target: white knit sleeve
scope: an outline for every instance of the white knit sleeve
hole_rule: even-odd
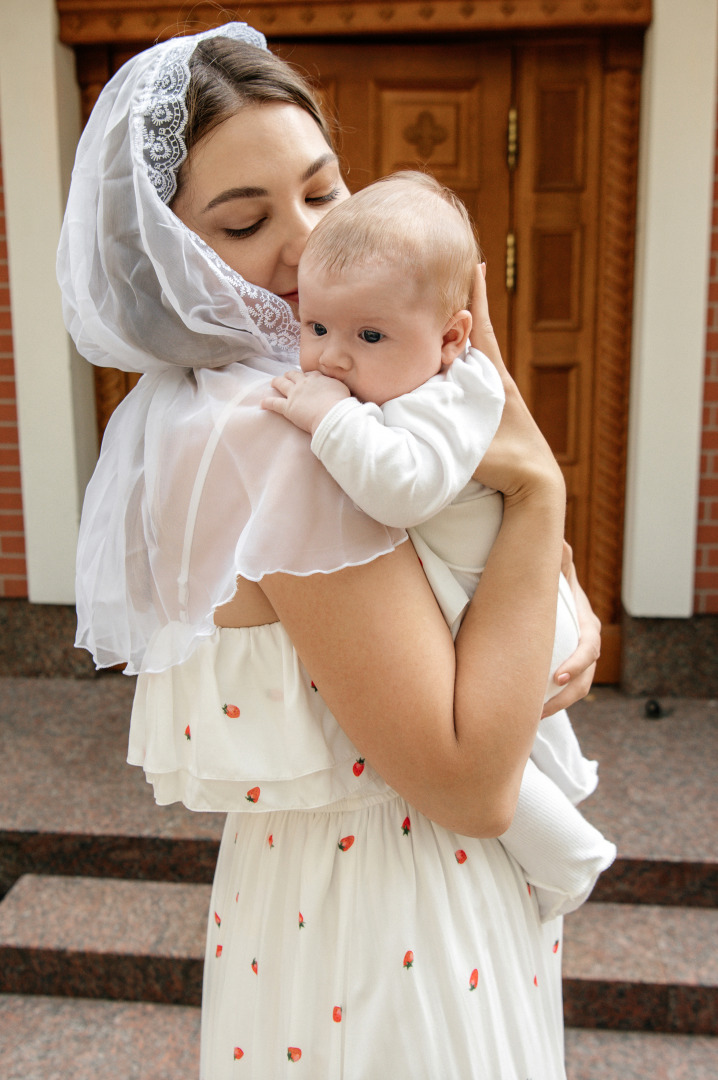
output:
[[[312,439],[311,450],[357,506],[374,519],[386,525],[405,528],[422,523],[446,507],[467,484],[492,439],[500,421],[504,398],[500,379],[489,359],[471,348],[464,359],[457,359],[445,374],[437,375],[410,393],[386,402],[382,407],[348,398],[335,405],[320,423]]]

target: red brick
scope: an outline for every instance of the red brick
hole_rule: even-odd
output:
[[[26,563],[24,558],[0,555],[0,576],[11,575],[26,575],[27,570]]]
[[[718,544],[718,525],[707,525],[698,527],[696,540],[698,545],[711,545]]]
[[[718,569],[718,547],[713,547],[705,551],[704,565],[708,568]]]
[[[695,574],[695,587],[702,590],[715,591],[718,595],[718,570],[716,571],[702,571]]]
[[[19,454],[19,448],[5,447],[0,446],[0,467],[12,466],[19,467],[20,463]]]
[[[22,534],[24,530],[24,522],[22,514],[15,512],[0,511],[0,533],[5,534],[15,533]]]
[[[702,437],[702,448],[704,451],[711,450],[718,450],[718,430],[713,431],[709,430],[704,430]]]
[[[0,376],[0,400],[7,402],[15,401],[16,397],[16,389],[14,377]]]
[[[0,490],[6,490],[19,491],[21,487],[21,479],[19,467],[8,467],[10,468],[0,469]]]
[[[7,261],[3,260],[0,260],[0,282],[5,283],[9,283],[9,269]]]
[[[28,589],[26,577],[19,577],[17,578],[8,578],[0,582],[0,594],[6,598],[13,598],[17,599],[26,598],[28,594]]]
[[[5,329],[12,329],[11,314],[8,308],[7,310],[0,310],[0,328]]]
[[[14,363],[12,354],[0,357],[0,376],[10,377],[14,377]]]
[[[0,536],[0,550],[5,554],[10,554],[25,555],[25,541],[23,536]]]
[[[22,510],[22,497],[20,492],[0,491],[0,510]]]

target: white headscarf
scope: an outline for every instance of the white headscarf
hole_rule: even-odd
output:
[[[186,94],[190,79],[189,60],[199,40],[220,35],[266,49],[264,37],[244,24],[233,23],[212,31],[161,43],[129,61],[103,89],[79,144],[58,255],[58,272],[66,324],[79,350],[91,363],[145,373],[109,421],[98,465],[86,493],[79,539],[77,570],[78,645],[90,649],[99,668],[127,662],[127,672],[163,670],[186,659],[202,637],[214,632],[213,609],[232,598],[238,574],[253,580],[276,571],[305,575],[360,564],[392,550],[406,535],[400,530],[384,528],[358,511],[310,452],[309,437],[280,417],[259,409],[272,375],[297,362],[298,330],[289,305],[274,295],[247,282],[168,209],[185,156]]]

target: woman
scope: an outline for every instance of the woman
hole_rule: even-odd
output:
[[[69,329],[88,360],[145,373],[111,420],[86,499],[78,555],[78,638],[101,666],[123,661],[139,676],[130,736],[130,760],[144,766],[159,801],[229,812],[213,890],[205,970],[201,1077],[205,1080],[244,1075],[264,1080],[302,1068],[312,1080],[374,1077],[551,1078],[563,1076],[559,944],[555,924],[543,929],[519,869],[495,839],[508,826],[539,717],[551,653],[565,498],[560,472],[500,361],[488,320],[482,277],[477,282],[477,323],[507,386],[505,418],[484,463],[483,481],[505,493],[505,522],[454,648],[417,558],[402,532],[383,528],[357,511],[313,458],[305,435],[260,407],[271,377],[296,358],[296,265],[311,227],[346,191],[322,116],[299,78],[264,51],[261,36],[239,24],[157,46],[126,65],[102,93],[79,147],[58,263]],[[598,646],[593,620],[579,591],[587,634],[566,672],[574,678],[553,704],[560,708],[586,691]]]

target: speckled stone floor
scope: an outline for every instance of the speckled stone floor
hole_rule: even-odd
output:
[[[576,914],[566,937],[565,970],[569,976],[619,979],[629,951],[642,944],[647,985],[660,974],[690,983],[716,986],[715,956],[718,856],[718,794],[714,764],[718,757],[718,702],[679,698],[662,700],[663,714],[657,721],[645,718],[643,699],[628,698],[611,689],[599,688],[571,714],[586,754],[599,758],[601,784],[584,808],[586,815],[619,845],[619,861],[594,894],[601,902]],[[153,893],[142,880],[208,883],[222,823],[221,816],[192,814],[179,807],[157,808],[140,771],[124,764],[133,681],[113,673],[92,679],[0,678],[0,872],[0,885],[8,889],[21,874],[82,875],[136,879],[114,883],[121,889],[142,890],[140,906],[147,905],[148,951],[155,951],[151,917]],[[184,1005],[28,996],[0,994],[0,1076],[5,1080],[77,1080],[104,1075],[121,1080],[187,1080],[197,1072],[198,1010]],[[718,1039],[709,1036],[570,1029],[566,1030],[568,1080],[613,1080],[649,1077],[653,1080],[717,1080]],[[201,940],[206,888],[176,893],[185,911],[190,895],[197,942]],[[76,887],[72,879],[43,882],[31,901],[42,905],[42,888],[54,889],[56,897]],[[160,959],[175,962],[172,942],[159,943]],[[102,898],[105,882],[89,883],[90,895]],[[591,945],[598,919],[605,945]],[[641,899],[639,910],[611,901]],[[78,927],[64,926],[63,934],[77,935]],[[198,944],[190,960],[199,966]],[[20,901],[27,882],[16,885]],[[693,905],[676,913],[675,904]]]

